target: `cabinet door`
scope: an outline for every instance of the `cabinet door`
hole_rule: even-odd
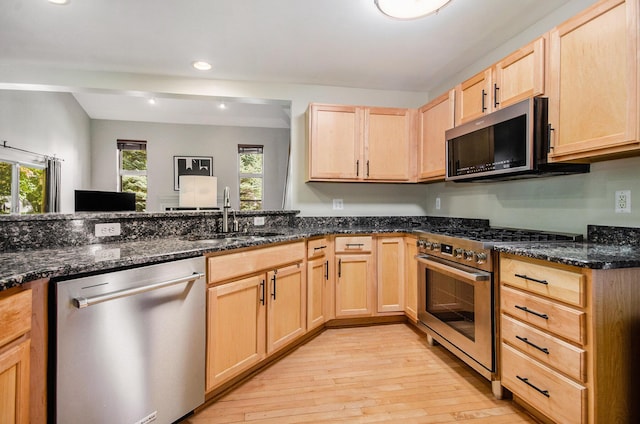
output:
[[[272,271],[267,274],[268,293],[267,332],[267,350],[268,354],[284,346],[306,332],[306,297],[305,266],[301,263]]]
[[[409,154],[411,150],[412,114],[409,109],[370,108],[365,111],[365,149],[364,178],[370,180],[380,180],[409,181],[412,175],[410,162],[413,156]]]
[[[417,322],[418,300],[417,301],[418,276],[417,261],[415,257],[417,253],[417,247],[416,243],[417,239],[414,237],[406,237],[404,241],[405,243],[405,314],[415,322]]]
[[[208,321],[206,389],[208,391],[257,363],[265,357],[266,276],[264,273],[259,275],[212,287],[208,289]]]
[[[492,111],[492,103],[489,97],[491,86],[491,69],[489,68],[465,81],[457,86],[455,95],[456,111],[456,126],[480,117],[483,115]]]
[[[353,106],[311,104],[309,112],[309,179],[359,179],[362,175],[362,110]]]
[[[344,317],[365,316],[369,316],[373,315],[373,300],[374,273],[372,257],[369,253],[365,255],[336,255],[336,268],[337,274],[335,295],[336,313],[336,318]]]
[[[377,258],[377,312],[404,312],[404,280],[405,276],[404,267],[404,239],[401,237],[382,237],[377,239],[377,248],[376,252]]]
[[[454,126],[454,89],[435,99],[423,107],[419,110],[420,130],[418,175],[419,181],[434,181],[445,179],[446,163],[446,153],[445,155],[446,141],[445,132]]]
[[[316,259],[307,261],[307,329],[310,330],[321,325],[327,320],[326,316],[328,311],[327,298],[329,279],[329,262],[328,257],[323,257]]]
[[[505,107],[530,97],[544,94],[545,58],[545,38],[540,38],[525,46],[497,63],[494,68],[494,81],[492,97],[494,109]]]
[[[553,150],[550,156],[551,160],[567,160],[585,158],[593,159],[616,155],[638,149],[638,105],[637,82],[638,58],[638,18],[637,1],[611,0],[600,2],[559,26],[550,32],[550,57],[549,118],[554,131],[552,136]]]
[[[30,341],[28,339],[6,350],[0,354],[0,423],[14,424],[29,424],[29,383],[30,375],[29,371],[30,365]]]

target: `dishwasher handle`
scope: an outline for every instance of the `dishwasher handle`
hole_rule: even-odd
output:
[[[195,272],[193,274],[186,276],[162,282],[149,284],[142,286],[125,289],[89,297],[78,297],[73,299],[72,302],[75,307],[79,309],[85,308],[96,304],[116,299],[135,295],[170,286],[186,282],[194,281],[205,276],[203,273]]]

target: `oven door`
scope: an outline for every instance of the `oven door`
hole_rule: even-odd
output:
[[[492,273],[426,255],[418,255],[418,285],[419,306],[418,315],[419,321],[489,371],[494,371],[494,359],[493,292]]]

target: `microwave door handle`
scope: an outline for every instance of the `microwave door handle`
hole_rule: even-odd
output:
[[[418,262],[435,271],[457,278],[461,278],[468,281],[490,281],[491,274],[480,270],[468,271],[463,269],[438,262],[431,259],[427,259],[419,255],[416,258]]]

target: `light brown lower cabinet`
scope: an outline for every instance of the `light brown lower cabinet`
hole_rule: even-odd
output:
[[[405,279],[404,283],[405,287],[405,313],[410,320],[417,323],[418,317],[418,305],[417,290],[418,286],[417,261],[415,257],[417,254],[417,237],[407,236],[404,239],[405,248],[404,249],[404,271]]]
[[[500,371],[502,385],[511,391],[516,399],[545,422],[566,423],[623,423],[640,422],[640,390],[637,383],[637,363],[640,356],[639,336],[640,308],[640,268],[596,270],[565,265],[502,253],[500,257]]]
[[[0,293],[0,340],[0,424],[26,424],[30,422],[29,412],[30,404],[30,342],[29,333],[31,326],[32,294],[31,290],[8,290],[4,293]]]
[[[374,315],[375,283],[375,265],[373,252],[373,238],[369,236],[340,236],[335,238],[335,268],[336,272],[335,287],[335,318],[367,317]]]
[[[332,318],[333,301],[333,243],[328,236],[307,241],[307,330],[311,330],[320,326],[328,320]]]
[[[306,333],[306,269],[304,261],[305,246],[303,242],[208,257],[208,276],[210,284],[208,288],[206,389],[207,393],[256,364]],[[229,264],[241,263],[243,272],[253,268],[252,275],[234,276],[230,279],[215,280],[216,276],[230,277],[235,271],[229,271]]]
[[[405,271],[404,254],[405,246],[403,237],[395,236],[381,236],[376,239],[376,258],[377,280],[377,313],[384,313],[391,312],[393,313],[404,312],[405,294],[404,296],[405,286],[404,282],[405,276]]]

